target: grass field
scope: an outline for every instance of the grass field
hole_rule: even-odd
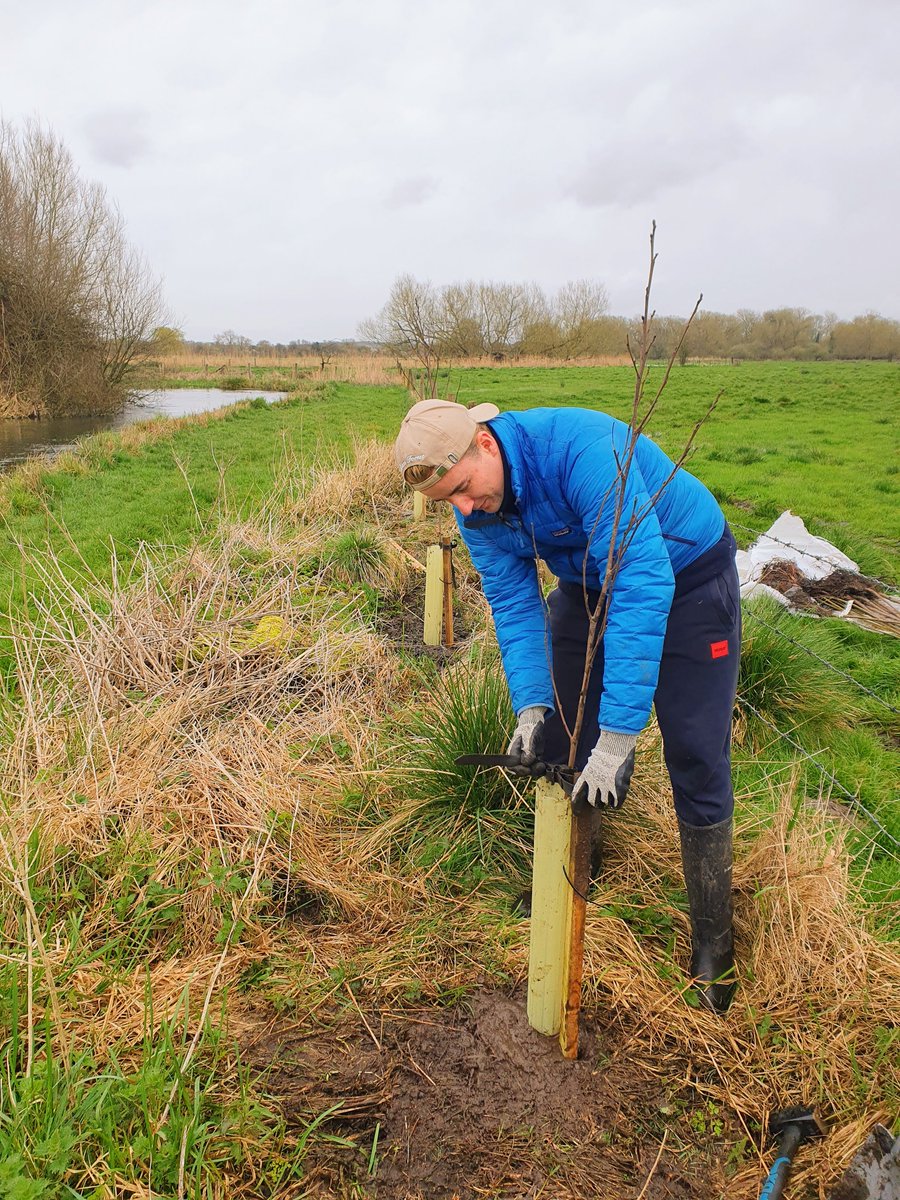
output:
[[[530,800],[497,774],[459,773],[454,753],[501,746],[509,716],[476,579],[458,554],[460,617],[469,634],[451,665],[415,654],[420,562],[444,515],[413,527],[387,456],[367,440],[390,438],[409,401],[400,389],[334,383],[306,387],[285,403],[96,438],[52,467],[33,465],[0,481],[7,536],[0,561],[5,674],[11,685],[3,702],[1,1012],[9,1035],[0,1048],[0,1198],[291,1196],[438,1200],[474,1195],[582,1197],[601,1184],[612,1199],[669,1194],[756,1196],[764,1112],[801,1099],[826,1107],[835,1133],[796,1175],[798,1194],[820,1195],[875,1119],[891,1122],[900,1102],[895,1015],[900,969],[893,938],[899,860],[862,814],[830,804],[840,794],[790,743],[742,711],[736,731],[738,999],[725,1023],[692,1008],[684,976],[686,922],[671,811],[655,733],[648,731],[588,925],[585,1056],[573,1073],[519,1023],[529,927],[512,910],[528,872]],[[787,506],[882,578],[900,579],[896,507],[897,369],[887,364],[676,368],[650,432],[673,452],[720,389],[719,408],[698,435],[693,467],[723,501],[743,545]],[[837,621],[810,622],[764,610],[748,615],[741,685],[762,710],[900,837],[897,807],[900,643]],[[632,385],[624,368],[502,369],[455,373],[448,383],[465,403],[597,405],[627,416]],[[874,697],[822,664],[821,658],[860,681]]]

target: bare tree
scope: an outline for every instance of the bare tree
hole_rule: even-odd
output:
[[[588,348],[595,325],[608,310],[608,295],[604,286],[596,281],[582,279],[565,284],[558,292],[555,304],[555,314],[561,337],[561,345],[567,357],[573,357],[585,352]]]
[[[238,353],[250,351],[253,344],[249,337],[239,334],[230,328],[214,336],[214,345],[224,353]]]
[[[609,329],[597,329],[607,306],[606,290],[600,283],[583,280],[565,285],[552,303],[536,283],[458,282],[439,289],[405,274],[396,280],[387,303],[376,317],[360,324],[360,336],[383,346],[400,359],[416,358],[425,366],[437,358],[468,357],[503,357],[528,352],[569,357],[590,349],[592,342],[609,340]]]
[[[524,331],[533,315],[541,311],[546,303],[540,290],[535,284],[497,283],[479,283],[477,291],[483,340],[486,351],[492,355],[505,355],[521,342]]]
[[[489,352],[485,342],[476,287],[472,282],[450,284],[441,290],[440,301],[443,311],[443,320],[445,352],[455,357],[479,357]]]
[[[105,411],[118,405],[124,397],[124,381],[134,357],[143,350],[162,315],[160,288],[141,256],[126,241],[123,220],[100,186],[82,180],[65,145],[55,135],[32,120],[20,131],[0,121],[0,395],[6,415],[36,415]]]
[[[836,322],[830,332],[830,344],[832,353],[838,358],[894,359],[900,357],[900,322],[890,320],[871,312],[847,322]]]

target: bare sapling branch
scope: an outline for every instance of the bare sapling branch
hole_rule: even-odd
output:
[[[630,514],[623,528],[622,522],[629,478],[638,441],[656,410],[670,379],[672,369],[702,302],[700,294],[667,359],[661,380],[649,402],[645,404],[650,355],[656,337],[654,329],[655,310],[651,308],[652,287],[658,255],[655,246],[656,224],[653,220],[650,233],[650,256],[638,337],[635,347],[628,338],[627,346],[635,374],[635,382],[631,416],[623,454],[616,453],[616,481],[602,499],[588,538],[583,561],[582,584],[589,624],[582,683],[573,727],[571,731],[568,765],[574,767],[583,724],[589,681],[607,626],[611,593],[624,558],[640,526],[649,515],[668,485],[690,455],[697,433],[715,409],[721,396],[720,391],[693,427],[666,480],[640,509]],[[589,557],[592,543],[609,501],[611,490],[614,494],[613,511],[604,573],[598,597],[592,606],[587,579]]]
[[[613,448],[616,472],[614,481],[601,498],[585,548],[582,570],[582,586],[588,625],[583,673],[572,730],[561,717],[569,737],[568,767],[575,768],[585,716],[591,675],[607,629],[614,586],[634,536],[690,452],[697,431],[715,407],[718,396],[695,427],[667,479],[650,499],[626,508],[630,497],[629,482],[638,443],[668,384],[673,365],[698,310],[703,295],[697,301],[666,364],[661,380],[650,402],[645,404],[650,354],[655,338],[651,295],[657,256],[655,248],[656,223],[652,223],[650,235],[650,257],[637,345],[627,344],[635,375],[632,411],[623,449]],[[568,945],[567,984],[560,1041],[564,1058],[577,1056],[587,897],[590,873],[591,820],[584,808],[574,812],[570,846],[569,881],[573,890]],[[588,566],[595,535],[605,523],[611,501],[612,509],[604,568],[595,601],[588,583]]]

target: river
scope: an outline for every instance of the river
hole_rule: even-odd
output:
[[[71,448],[78,439],[105,429],[114,429],[157,416],[178,417],[211,410],[246,399],[261,396],[270,401],[280,398],[282,393],[254,391],[224,391],[220,389],[172,389],[137,395],[116,415],[34,420],[0,420],[0,471],[8,470],[30,457],[57,453]]]

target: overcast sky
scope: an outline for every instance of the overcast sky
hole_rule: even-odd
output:
[[[658,223],[657,310],[686,314],[702,290],[707,311],[798,306],[847,318],[870,309],[900,319],[900,264],[896,227],[900,209],[899,0],[688,0],[554,0],[258,0],[40,0],[30,5],[3,0],[0,42],[0,114],[12,123],[36,115],[64,138],[84,175],[102,182],[127,219],[129,234],[162,277],[173,320],[192,338],[207,339],[228,328],[255,339],[285,340],[354,336],[358,322],[380,309],[396,276],[404,271],[439,284],[468,279],[535,280],[549,291],[576,277],[603,281],[615,313],[633,315],[641,305],[651,218]]]

